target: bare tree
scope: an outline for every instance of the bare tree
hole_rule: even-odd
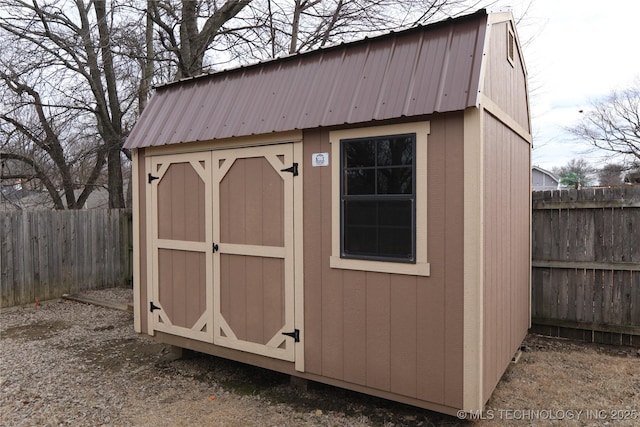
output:
[[[78,136],[83,134],[75,125],[78,116],[73,112],[44,102],[39,92],[21,79],[18,74],[0,70],[0,78],[6,89],[14,94],[13,103],[4,102],[13,107],[11,111],[0,113],[0,120],[5,124],[0,129],[3,141],[0,156],[4,161],[5,167],[0,178],[4,180],[28,180],[38,179],[46,189],[56,209],[73,209],[82,207],[93,190],[100,175],[105,162],[105,156],[101,146],[78,149]],[[75,172],[80,169],[84,169],[86,174],[83,184],[79,187]],[[7,161],[22,166],[6,169]],[[64,149],[74,145],[73,154]],[[77,198],[75,188],[83,188]]]
[[[565,166],[553,168],[553,173],[560,178],[560,184],[565,185],[563,186],[578,188],[588,186],[594,181],[594,174],[595,170],[585,159],[571,159]]]
[[[94,128],[101,138],[100,148],[95,150],[106,157],[109,197],[109,206],[113,208],[124,207],[121,147],[129,130],[124,126],[124,119],[136,97],[138,87],[132,88],[126,76],[131,74],[126,58],[117,51],[112,41],[122,32],[127,15],[118,13],[119,4],[102,0],[87,2],[83,0],[42,2],[35,0],[29,3],[18,0],[2,0],[0,4],[3,12],[0,16],[0,28],[3,44],[3,66],[13,66],[12,76],[5,75],[5,83],[17,94],[31,87],[31,107],[37,109],[43,104],[44,93],[33,85],[29,86],[17,80],[15,76],[25,75],[40,76],[39,82],[48,93],[49,102],[56,105],[57,111],[90,113],[93,118],[93,123],[85,123]],[[44,142],[49,148],[45,151],[52,159],[62,176],[62,185],[69,185],[73,180],[64,169],[63,161],[65,145],[62,140],[53,144],[57,149],[51,148],[52,135],[48,135]],[[19,122],[19,115],[5,115],[1,118],[17,128],[21,125],[26,128],[26,124]],[[45,134],[47,117],[39,120]],[[64,188],[64,193],[68,199],[70,188]],[[71,199],[66,201],[69,207],[75,206]],[[9,58],[5,49],[14,51]],[[20,50],[24,54],[16,63]]]
[[[575,138],[588,144],[595,148],[606,151],[625,162],[640,161],[640,77],[638,77],[632,86],[624,90],[615,90],[608,96],[592,104],[593,110],[584,113],[584,116],[579,123],[567,129]]]
[[[615,163],[607,163],[597,171],[599,185],[604,186],[608,186],[619,185],[623,183],[623,174],[628,170],[623,164]]]
[[[252,4],[252,15],[245,18],[247,25],[238,29],[221,33],[221,42],[226,53],[231,55],[231,59],[244,63],[298,53],[324,47],[330,44],[345,42],[394,30],[399,30],[467,12],[474,9],[484,2],[464,0],[408,0],[400,2],[392,0],[254,0]]]
[[[227,63],[242,64],[302,52],[385,32],[402,29],[470,11],[489,1],[451,0],[352,0],[229,0],[224,1],[210,0],[157,0],[151,6],[150,10],[163,49],[171,54],[176,69],[175,78],[188,77],[203,73]]]
[[[216,37],[221,31],[232,32],[234,28],[222,28],[253,0],[226,0],[220,6],[216,0],[205,1],[183,0],[158,0],[149,2],[149,15],[159,29],[158,33],[163,47],[174,55],[177,68],[176,78],[189,77],[202,74],[204,70],[203,65],[205,55]],[[200,21],[204,22],[202,26],[198,25]]]
[[[154,73],[154,53],[155,53],[153,36],[154,34],[154,27],[152,14],[148,12],[154,8],[154,0],[147,0],[147,9],[145,15],[145,41],[144,45],[145,49],[144,55],[139,55],[138,59],[140,63],[140,67],[143,71],[140,81],[140,88],[138,96],[139,113],[140,115],[148,103],[150,88]]]

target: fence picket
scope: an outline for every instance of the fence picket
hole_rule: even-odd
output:
[[[532,296],[532,307],[533,323],[545,326],[540,330],[575,328],[591,331],[591,336],[604,342],[631,342],[635,345],[640,345],[640,186],[617,187],[532,193],[532,200]]]
[[[0,256],[0,307],[4,307],[34,303],[36,298],[40,300],[56,298],[66,293],[73,293],[82,290],[97,289],[112,286],[122,286],[131,284],[131,269],[126,267],[132,263],[125,258],[130,256],[131,239],[129,222],[131,218],[130,210],[115,210],[43,211],[27,211],[4,212],[0,219],[0,239],[2,252]]]

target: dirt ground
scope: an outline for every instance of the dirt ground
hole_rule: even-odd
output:
[[[305,391],[291,387],[289,376],[206,355],[190,352],[186,358],[173,360],[166,346],[134,333],[132,315],[126,312],[62,300],[41,306],[1,311],[0,323],[0,426],[58,425],[163,426],[324,426],[547,425],[555,424],[640,426],[640,353],[634,348],[587,344],[568,340],[529,335],[525,342],[526,348],[518,362],[510,365],[482,414],[467,414],[464,420],[312,382]],[[128,290],[118,291],[117,296],[126,298]]]

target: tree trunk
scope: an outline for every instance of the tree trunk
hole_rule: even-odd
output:
[[[126,208],[123,189],[123,179],[121,167],[121,155],[120,150],[117,146],[113,146],[108,152],[107,159],[108,178],[109,208]]]
[[[147,0],[146,26],[145,33],[145,55],[140,65],[143,71],[142,77],[140,83],[140,89],[138,95],[138,109],[139,113],[141,115],[148,102],[150,88],[154,70],[153,24],[152,11],[153,7],[152,2],[155,0]]]
[[[180,26],[179,67],[177,78],[192,77],[203,73],[204,55],[223,25],[234,17],[253,0],[228,0],[211,16],[206,20],[201,31],[198,30],[198,2],[191,0],[182,0],[182,18]]]

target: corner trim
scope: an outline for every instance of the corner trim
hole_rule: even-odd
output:
[[[133,285],[134,329],[136,333],[142,333],[140,306],[140,294],[141,288],[140,279],[140,215],[139,202],[140,198],[139,189],[138,168],[139,154],[137,149],[133,149],[131,162],[132,166],[131,182],[132,188],[132,201],[133,205],[132,214],[133,253]]]
[[[483,110],[472,107],[464,111],[464,226],[463,273],[464,281],[463,304],[463,410],[468,411],[482,410],[484,402],[483,395],[483,358],[484,354],[483,343],[483,238],[484,231],[483,178],[484,153],[483,144]]]

